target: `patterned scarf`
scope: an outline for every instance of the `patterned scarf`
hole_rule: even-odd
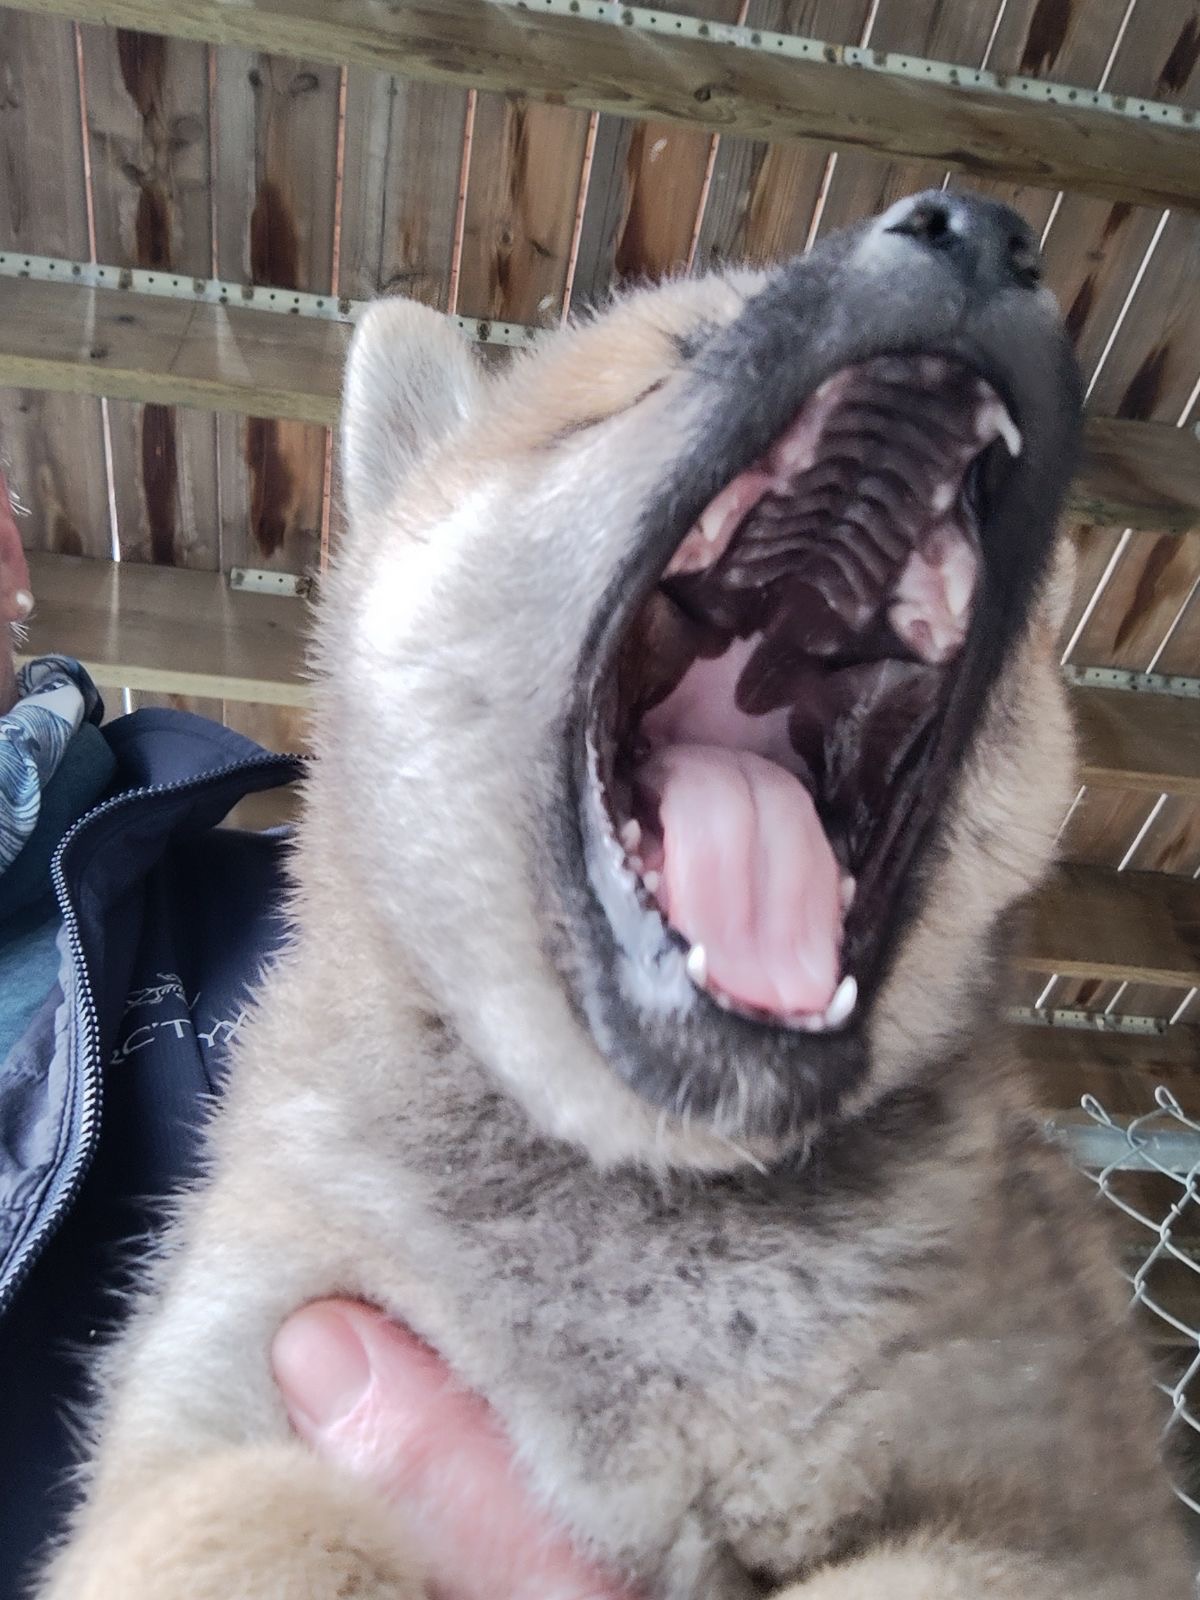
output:
[[[43,790],[58,767],[70,741],[85,721],[98,721],[103,714],[103,703],[90,677],[78,661],[62,655],[46,655],[28,662],[17,675],[19,699],[10,712],[0,718],[0,874],[8,868],[33,832],[39,815]]]

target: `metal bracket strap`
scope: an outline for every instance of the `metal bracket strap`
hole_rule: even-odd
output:
[[[775,56],[847,66],[919,82],[982,90],[1040,104],[1095,111],[1167,127],[1200,132],[1200,113],[1192,108],[1082,87],[1052,83],[1041,79],[974,68],[911,55],[728,24],[619,4],[612,0],[492,0],[496,4],[532,13],[552,14],[601,21],[660,36],[706,40]]]

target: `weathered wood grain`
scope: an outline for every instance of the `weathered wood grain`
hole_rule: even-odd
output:
[[[1196,1076],[1200,1057],[1200,1034],[1183,1026],[1159,1035],[1144,1036],[1032,1025],[1016,1025],[1005,1035],[1044,1108],[1052,1111],[1078,1104],[1084,1093],[1093,1094],[1112,1115],[1142,1115],[1153,1107],[1155,1089],[1161,1084],[1175,1091],[1186,1104],[1196,1105],[1200,1081]]]
[[[86,27],[81,30],[97,255],[107,263],[207,277],[212,269],[212,224],[208,88],[209,47],[150,34]],[[213,569],[219,564],[216,427],[213,417],[193,411],[113,400],[108,409],[116,518],[122,558]]]
[[[1064,864],[1048,887],[1033,898],[1019,950],[1018,966],[1026,971],[1082,978],[1097,977],[1187,988],[1200,983],[1200,884],[1154,872],[1115,873],[1099,868]]]
[[[284,418],[326,425],[334,423],[349,327],[345,324],[158,298],[130,291],[91,290],[73,285],[0,278],[0,382],[66,393],[84,393],[170,405],[189,405],[263,418]],[[1200,442],[1185,430],[1100,420],[1090,423],[1081,474],[1072,491],[1073,504],[1127,525],[1200,527]],[[1195,558],[1188,552],[1180,558],[1180,585]],[[1183,544],[1178,538],[1163,536],[1169,549]]]
[[[176,0],[167,14],[173,34],[260,50],[284,50],[320,61],[365,65],[422,79],[525,94],[571,107],[666,120],[768,140],[810,138],[991,176],[1149,204],[1200,207],[1200,169],[1191,130],[1157,126],[1082,108],[1035,105],[988,91],[905,81],[844,66],[836,59],[822,63],[783,59],[706,39],[671,40],[579,16],[543,15],[473,0],[396,0],[385,10],[366,0],[342,0],[334,14],[323,0]],[[161,29],[165,16],[154,0],[25,0],[30,9],[134,28]]]
[[[342,366],[350,332],[348,325],[314,319],[303,324],[286,316],[127,293],[0,278],[0,383],[61,392],[112,396],[118,398],[328,424],[336,418]]]
[[[71,23],[5,11],[0,29],[0,250],[22,250],[86,259],[90,254],[74,30]],[[12,387],[0,390],[0,454],[12,488],[26,512],[19,521],[23,542],[30,548],[107,556],[112,544],[100,402],[79,392],[50,394]]]
[[[807,240],[810,220],[827,168],[830,150],[822,145],[770,144],[754,140],[724,137],[718,149],[709,196],[697,246],[697,265],[703,267],[728,258],[757,264],[782,259],[802,251]],[[836,44],[860,42],[870,9],[869,0],[757,0],[746,17],[749,26],[816,37]]]
[[[1170,793],[1200,801],[1200,701],[1147,693],[1087,688],[1073,690],[1071,701],[1079,733],[1081,781],[1140,790],[1153,794]]]
[[[477,97],[466,199],[457,310],[465,315],[553,326],[561,315],[587,129],[586,114],[512,95],[481,94]]]
[[[447,309],[459,172],[467,99],[465,90],[414,82],[355,66],[347,74],[342,226],[339,292],[352,298],[366,298],[381,292],[399,292],[442,310]]]
[[[31,558],[31,579],[37,604],[24,650],[29,656],[48,650],[67,650],[79,657],[100,685],[211,699],[227,699],[297,707],[308,704],[310,689],[300,678],[308,611],[302,601],[232,591],[221,574],[34,554]]]
[[[221,52],[216,77],[217,166],[215,187],[218,273],[229,280],[326,293],[332,289],[340,74],[323,60],[229,50]],[[304,572],[319,565],[329,431],[275,418],[265,407],[246,422],[229,416],[218,420],[221,521],[221,564]],[[287,48],[279,37],[267,49]]]

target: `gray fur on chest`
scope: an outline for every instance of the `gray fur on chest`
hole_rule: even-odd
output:
[[[912,1128],[870,1131],[786,1172],[717,1179],[602,1173],[564,1147],[535,1142],[504,1101],[455,1098],[434,1122],[408,1122],[405,1164],[423,1178],[444,1292],[454,1307],[446,1326],[425,1330],[496,1406],[546,1494],[608,1557],[657,1575],[656,1592],[736,1597],[757,1592],[747,1570],[757,1566],[777,1580],[827,1552],[850,1498],[823,1461],[831,1428],[845,1430],[857,1393],[871,1391],[887,1351],[913,1338],[914,1309],[934,1280],[962,1267],[945,1211],[920,1201],[920,1178],[938,1114],[935,1100],[914,1101],[894,1113]]]

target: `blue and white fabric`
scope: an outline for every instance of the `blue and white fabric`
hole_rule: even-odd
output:
[[[46,655],[28,662],[17,675],[19,699],[13,709],[0,718],[0,874],[11,865],[34,830],[40,811],[43,790],[58,767],[70,741],[101,704],[95,685],[79,662],[65,655]]]

